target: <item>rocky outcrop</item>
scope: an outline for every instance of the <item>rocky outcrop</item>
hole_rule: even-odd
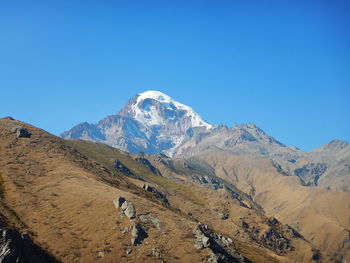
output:
[[[205,176],[193,175],[191,178],[196,181],[206,186],[211,189],[217,190],[219,189],[223,189],[225,186],[216,178],[211,177],[207,176]]]
[[[7,229],[0,225],[0,262],[7,263],[44,263],[59,262],[34,243],[28,235],[21,235],[18,231],[11,229]]]
[[[153,173],[157,175],[162,176],[161,172],[154,166],[153,166],[149,160],[145,158],[141,155],[135,159],[138,162],[145,166]]]
[[[114,163],[114,168],[118,171],[130,177],[132,177],[136,179],[141,181],[145,181],[140,175],[136,174],[132,171],[119,160],[115,160]]]
[[[208,259],[209,262],[230,262],[245,263],[252,262],[247,258],[245,257],[236,250],[233,243],[232,239],[218,234],[209,229],[206,225],[200,224],[192,231],[195,236],[194,246],[199,250],[204,249],[210,249],[211,253]]]
[[[144,184],[142,188],[147,191],[152,193],[157,199],[161,200],[162,203],[167,206],[169,205],[169,203],[168,199],[167,199],[165,194],[163,194],[160,192],[154,187],[149,186],[148,184]]]
[[[294,174],[300,178],[304,183],[307,186],[317,186],[319,178],[326,172],[327,168],[327,164],[323,163],[309,163],[300,168],[294,170]]]
[[[260,240],[264,245],[266,247],[278,252],[279,254],[283,254],[286,251],[288,251],[292,249],[290,240],[284,237],[282,233],[271,227],[263,234]]]
[[[130,176],[134,175],[134,173],[120,161],[118,160],[116,160],[114,164],[114,168],[123,173]]]
[[[24,137],[26,138],[30,137],[30,134],[26,128],[20,128],[18,129],[17,129],[16,133],[18,138]]]
[[[17,138],[29,138],[31,134],[29,132],[27,129],[19,126],[13,126],[10,131],[12,133],[16,133]]]
[[[115,198],[113,201],[113,203],[117,209],[121,208],[122,204],[126,201],[124,197],[118,196],[120,197]]]
[[[254,241],[260,245],[269,249],[275,252],[280,255],[286,254],[288,252],[294,249],[291,242],[292,238],[302,238],[302,236],[295,230],[289,226],[281,224],[276,218],[272,217],[266,220],[266,224],[270,228],[263,232],[258,228],[245,221],[242,217],[238,223],[238,224],[243,230],[247,234],[249,235],[251,240]]]
[[[134,219],[136,216],[136,211],[134,205],[131,201],[127,201],[124,197],[119,196],[113,200],[113,203],[117,209],[120,209],[122,213],[126,215],[129,219]]]
[[[150,214],[141,215],[136,219],[136,211],[134,205],[131,201],[127,201],[124,197],[120,196],[112,200],[116,208],[121,210],[121,213],[125,214],[132,221],[130,226],[121,230],[123,234],[131,231],[131,245],[134,246],[140,245],[146,237],[148,237],[147,231],[147,227],[146,227],[141,224],[136,222],[150,223],[148,222],[154,223],[157,228],[159,228],[159,219]],[[129,254],[132,250],[130,249]]]
[[[240,205],[244,207],[249,208],[243,201],[243,199],[239,193],[238,193],[229,186],[222,182],[218,179],[214,177],[209,176],[193,175],[192,174],[191,179],[211,189],[215,190],[224,189],[228,192],[230,196],[229,198],[236,199],[239,203]]]
[[[136,211],[134,206],[132,202],[128,201],[127,201],[123,202],[123,203],[121,207],[121,209],[124,213],[129,219],[132,219],[136,217]]]

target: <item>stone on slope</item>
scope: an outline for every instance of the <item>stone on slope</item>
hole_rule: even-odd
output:
[[[135,222],[132,226],[131,235],[131,244],[134,246],[136,246],[142,243],[144,239],[148,236],[146,231],[139,224],[135,224]]]
[[[30,137],[30,134],[26,128],[18,128],[16,131],[17,138],[26,137]]]
[[[132,219],[136,217],[136,213],[135,208],[132,202],[128,201],[124,201],[122,204],[121,208],[125,215],[130,219]]]
[[[121,208],[122,204],[127,200],[123,197],[121,196],[118,197],[113,200],[113,203],[117,209]]]

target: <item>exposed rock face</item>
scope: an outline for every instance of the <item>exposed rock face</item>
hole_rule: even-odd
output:
[[[325,173],[327,169],[327,165],[324,163],[309,163],[300,168],[294,170],[294,172],[299,178],[303,180],[304,183],[309,186],[317,186],[319,178]]]
[[[40,247],[33,243],[31,239],[25,235],[21,235],[18,231],[14,230],[7,229],[3,227],[0,227],[0,262],[7,263],[42,263],[57,262],[56,260],[40,248]]]

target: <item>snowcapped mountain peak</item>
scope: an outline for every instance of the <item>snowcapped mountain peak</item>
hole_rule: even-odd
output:
[[[116,114],[108,116],[103,119],[96,124],[83,123],[62,134],[63,138],[79,138],[87,140],[100,141],[112,146],[134,153],[143,152],[152,153],[158,153],[164,151],[167,155],[171,156],[177,147],[181,146],[195,127],[196,132],[203,131],[210,129],[213,126],[206,122],[190,107],[176,101],[167,95],[159,91],[152,91],[140,93],[130,99],[126,105]]]
[[[202,119],[192,108],[176,101],[167,95],[159,91],[146,91],[138,94],[132,99],[129,102],[119,113],[121,115],[130,117],[135,119],[147,127],[162,126],[172,123],[181,122],[186,122],[186,128],[201,127],[209,128],[213,127]]]

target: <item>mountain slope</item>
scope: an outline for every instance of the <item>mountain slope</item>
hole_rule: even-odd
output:
[[[228,153],[239,155],[264,157],[274,160],[275,165],[279,167],[286,175],[297,175],[305,186],[316,186],[332,190],[350,192],[350,145],[346,142],[335,140],[321,147],[310,152],[304,152],[294,147],[289,147],[282,144],[266,133],[254,124],[244,124],[228,128],[224,126],[218,126],[209,130],[199,132],[190,137],[181,145],[174,150],[174,156],[185,157],[194,156],[209,149],[219,149]]]
[[[250,194],[254,201],[263,207],[267,214],[274,216],[284,223],[289,224],[299,231],[308,240],[326,252],[346,262],[350,257],[350,249],[348,240],[349,236],[350,208],[350,195],[347,193],[336,192],[327,190],[307,187],[301,185],[297,176],[285,176],[278,171],[271,161],[265,158],[257,157],[239,156],[223,151],[212,149],[200,154],[194,157],[204,161],[214,168],[217,176],[226,180],[234,184],[246,193]]]
[[[149,185],[155,186],[165,192],[171,204],[177,207],[215,229],[227,230],[235,233],[235,238],[239,239],[243,238],[242,243],[235,244],[243,249],[247,243],[246,238],[250,239],[249,243],[253,242],[257,239],[248,231],[236,226],[248,224],[250,229],[256,229],[253,231],[262,231],[258,222],[271,220],[260,214],[260,209],[255,210],[244,208],[244,205],[252,206],[252,203],[247,202],[246,197],[243,192],[236,188],[231,188],[243,198],[243,205],[231,196],[232,192],[226,191],[223,186],[226,182],[207,171],[210,166],[200,168],[201,164],[196,163],[195,159],[188,160],[180,159],[172,159],[161,156],[144,155],[142,158],[146,158],[156,167],[161,171],[162,177],[156,176],[151,171],[140,167],[136,163],[132,165],[125,155],[132,156],[130,154],[119,152],[115,149],[109,148],[100,144],[94,144],[90,142],[76,141],[70,141],[85,153],[94,155],[98,152],[98,158],[107,164],[112,165],[113,163],[112,159],[117,159],[131,167],[134,174],[140,174],[147,181]],[[308,262],[307,253],[304,251],[297,256],[298,252],[290,257],[295,258],[302,258]],[[228,219],[222,220],[222,216],[228,214]],[[135,180],[136,184],[141,185],[145,183]],[[137,155],[132,157],[136,160],[141,158]],[[251,251],[249,251],[250,259],[252,259]],[[272,164],[270,163],[271,168],[275,170]],[[314,252],[319,251],[315,248]],[[316,215],[314,219],[318,220]],[[256,262],[265,262],[259,260]],[[183,186],[177,187],[178,184]],[[164,178],[168,178],[170,182]]]
[[[177,172],[161,162],[163,157],[133,156],[104,145],[90,146],[92,142],[83,142],[65,141],[34,127],[14,120],[0,119],[0,168],[2,192],[2,202],[15,216],[13,220],[17,221],[36,243],[51,253],[61,262],[113,262],[117,259],[121,262],[202,262],[207,260],[225,262],[310,262],[335,262],[303,239],[291,228],[267,217],[256,210],[245,207],[225,189],[210,189]],[[118,196],[125,198],[122,207],[117,209]],[[140,187],[145,183],[144,179],[154,188]],[[228,212],[229,218],[222,219],[222,212]],[[169,203],[163,202],[164,198],[168,199]],[[254,228],[259,232],[250,232]],[[17,134],[19,127],[22,132]],[[246,224],[250,225],[247,231]]]

